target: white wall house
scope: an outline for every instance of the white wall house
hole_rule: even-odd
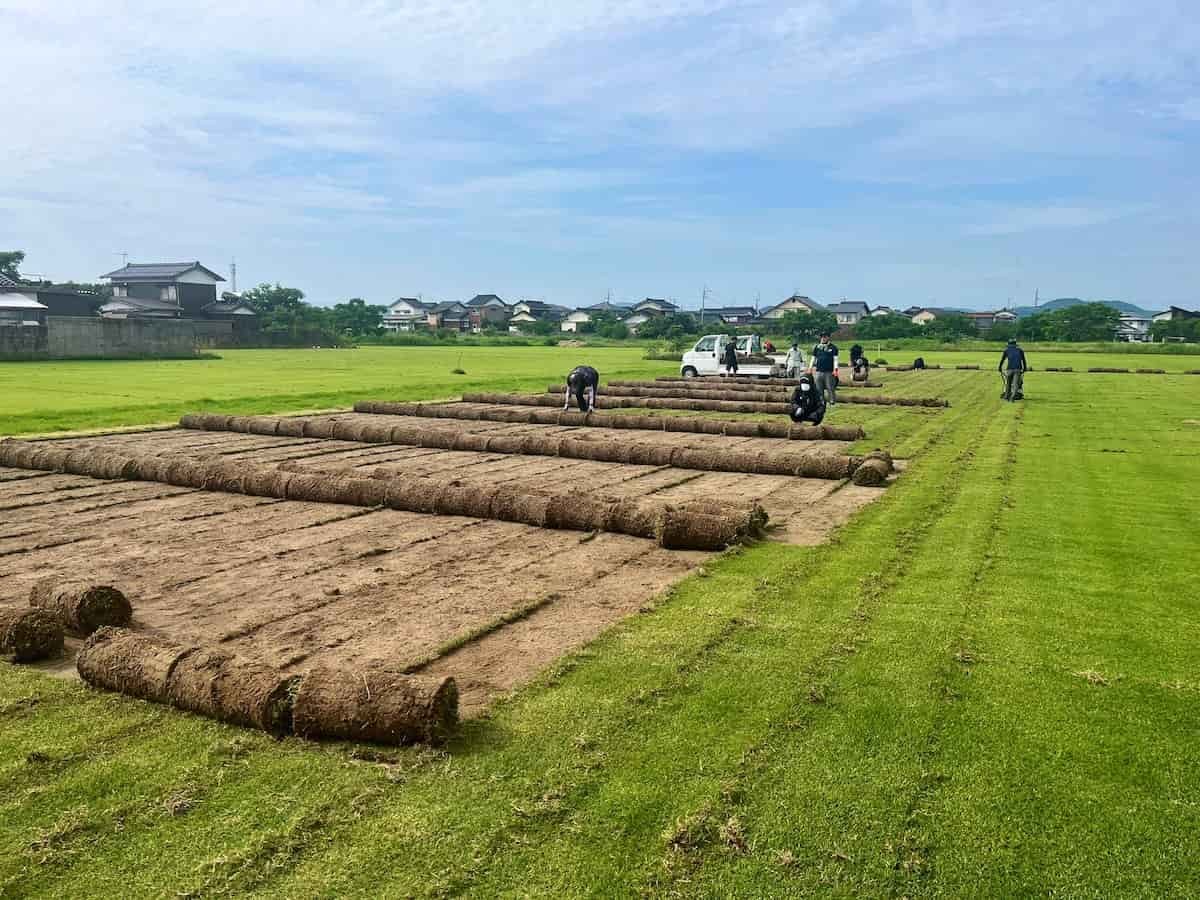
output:
[[[570,312],[561,322],[560,327],[562,332],[578,333],[580,326],[585,325],[591,321],[591,314],[585,310],[581,309]]]
[[[812,312],[821,310],[822,306],[806,296],[796,294],[760,313],[761,317],[767,319],[778,319],[783,317],[789,311]]]

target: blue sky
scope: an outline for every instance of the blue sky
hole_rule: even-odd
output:
[[[797,290],[824,302],[847,297],[888,305],[930,304],[987,308],[1043,297],[1077,296],[1200,306],[1200,15],[1193,4],[1162,2],[851,2],[792,4],[711,0],[308,2],[178,4],[0,0],[11,130],[0,144],[0,247],[27,250],[26,271],[83,281],[118,266],[122,249],[135,261],[198,259],[225,274],[236,256],[240,287],[267,280],[298,286],[319,304],[359,295],[378,304],[403,295],[460,299],[482,291],[573,304],[667,295],[691,306],[707,284],[716,303],[773,302]]]

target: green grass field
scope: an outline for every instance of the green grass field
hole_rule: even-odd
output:
[[[726,555],[466,728],[449,751],[379,750],[271,738],[0,665],[0,895],[7,896],[621,896],[1196,896],[1200,890],[1200,777],[1200,578],[1196,565],[1200,447],[1200,376],[1030,375],[1025,404],[1002,404],[994,372],[887,373],[888,392],[949,397],[949,410],[837,407],[832,421],[862,421],[873,442],[895,447],[913,460],[901,480],[821,548],[764,544]],[[425,349],[239,353],[217,362],[0,365],[0,433],[164,421],[198,405],[244,412],[337,405],[362,396],[446,397],[465,387],[538,388],[573,364],[579,350],[485,348],[462,353],[465,376],[451,375],[459,350]],[[642,362],[637,351],[605,350],[595,364],[606,377],[667,373],[672,364]],[[928,361],[954,364],[953,354],[924,353]],[[1073,363],[1030,356],[1034,367]]]

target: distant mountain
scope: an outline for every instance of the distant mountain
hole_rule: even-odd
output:
[[[1078,298],[1059,298],[1041,304],[1037,307],[1031,306],[1025,306],[1017,307],[1012,310],[1018,317],[1026,317],[1035,313],[1051,311],[1090,302],[1099,302],[1125,313],[1150,317],[1153,313],[1128,302],[1122,301],[1089,301]]]

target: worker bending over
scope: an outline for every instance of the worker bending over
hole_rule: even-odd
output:
[[[563,410],[569,409],[571,396],[575,396],[577,405],[580,411],[590,413],[595,407],[599,378],[598,371],[589,366],[576,366],[568,375]]]

